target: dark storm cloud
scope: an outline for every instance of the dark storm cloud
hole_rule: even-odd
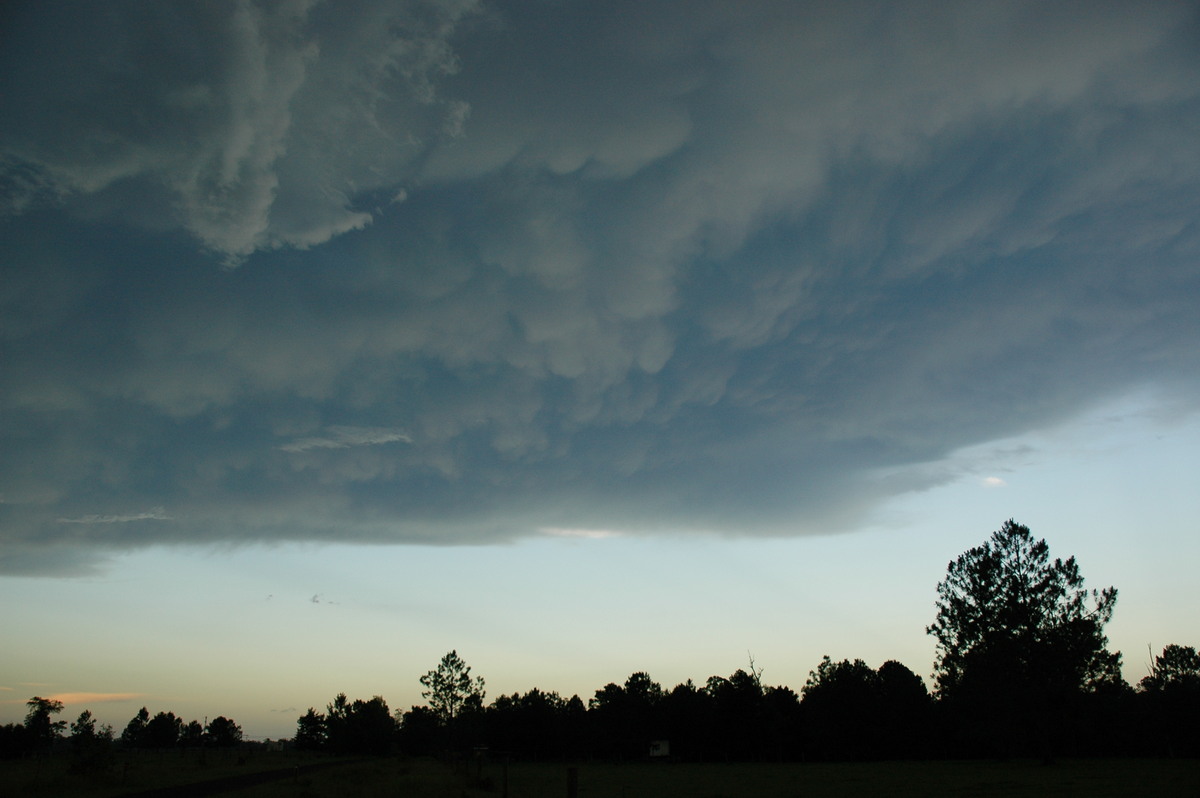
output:
[[[32,3],[10,13],[4,49],[2,369],[0,567],[9,573],[76,572],[109,550],[171,542],[322,540],[471,543],[574,530],[785,535],[850,529],[884,498],[949,477],[929,465],[957,449],[1069,418],[1095,402],[1147,387],[1186,396],[1195,388],[1200,197],[1200,54],[1196,5],[910,5],[474,3],[114,4],[57,9]]]
[[[307,0],[258,3],[27,3],[9,12],[3,59],[9,208],[17,211],[52,196],[107,193],[96,205],[122,216],[135,204],[134,214],[158,217],[153,199],[166,200],[175,219],[206,245],[234,262],[256,250],[278,246],[311,246],[370,223],[371,211],[354,203],[362,193],[392,186],[431,138],[455,133],[465,109],[436,95],[433,80],[457,68],[446,38],[475,4],[469,0],[416,0],[404,3],[315,3]]]

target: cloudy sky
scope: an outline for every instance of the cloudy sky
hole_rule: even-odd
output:
[[[63,695],[119,727],[143,704],[189,716],[231,714],[253,736],[290,735],[297,715],[336,694],[384,695],[394,708],[421,702],[417,677],[455,647],[496,694],[538,687],[583,695],[640,669],[667,684],[733,672],[753,654],[767,681],[799,687],[824,653],[931,670],[933,593],[948,561],[1014,516],[1079,563],[1091,586],[1122,591],[1111,635],[1133,681],[1145,673],[1148,645],[1198,644],[1195,631],[1200,410],[1200,9],[1196,3],[877,3],[428,0],[247,2],[8,3],[0,18],[0,638],[0,720],[18,720],[29,695]]]

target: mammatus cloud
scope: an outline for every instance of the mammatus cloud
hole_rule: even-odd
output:
[[[0,572],[85,573],[114,552],[155,544],[311,540],[460,544],[505,541],[531,535],[672,534],[794,535],[852,529],[892,496],[1003,469],[950,454],[1057,423],[1108,399],[1140,390],[1195,413],[1200,241],[1192,199],[1200,189],[1194,134],[1200,122],[1196,7],[1180,3],[894,7],[871,4],[489,4],[432,1],[407,4],[106,5],[77,40],[38,5],[25,9],[3,43],[4,274],[0,294]]]

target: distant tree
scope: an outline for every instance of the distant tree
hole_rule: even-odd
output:
[[[946,579],[937,586],[936,620],[926,631],[936,638],[935,675],[939,697],[954,702],[971,717],[976,728],[990,730],[995,741],[1011,742],[1036,737],[1046,755],[1055,721],[1052,716],[1083,691],[1120,680],[1120,653],[1109,653],[1103,631],[1115,608],[1118,592],[1112,587],[1088,593],[1074,558],[1051,560],[1045,540],[1035,540],[1027,527],[1009,520],[982,545],[971,549],[949,564]]]
[[[565,755],[574,758],[580,757],[586,749],[587,729],[587,711],[586,706],[578,694],[574,694],[562,704],[561,715],[563,723],[563,731],[561,741]]]
[[[173,712],[159,712],[146,724],[143,734],[142,745],[147,748],[160,749],[173,747],[178,743],[182,729],[182,720],[175,716]]]
[[[640,758],[647,754],[649,741],[662,737],[667,727],[666,720],[660,711],[664,695],[661,686],[645,672],[634,672],[621,687],[611,683],[595,693],[588,705],[588,720],[596,752],[603,755],[624,758]]]
[[[471,678],[471,668],[452,650],[443,657],[436,668],[426,673],[419,681],[425,689],[421,695],[429,701],[430,707],[444,725],[449,725],[466,708],[481,709],[485,694],[483,677]]]
[[[395,723],[385,700],[380,696],[375,696],[368,700],[356,699],[350,707],[347,729],[349,741],[348,748],[351,752],[373,755],[384,755],[391,751],[396,731]]]
[[[763,750],[760,755],[778,761],[794,758],[800,755],[802,718],[800,697],[790,688],[784,685],[764,687],[763,696]]]
[[[763,689],[759,679],[759,673],[751,663],[751,671],[737,670],[727,678],[711,677],[707,680],[705,691],[709,697],[717,736],[714,754],[726,759],[746,760],[758,758],[765,741],[763,733],[765,724],[763,697]]]
[[[1165,647],[1161,655],[1156,657],[1149,675],[1141,680],[1139,700],[1147,714],[1146,737],[1156,743],[1156,752],[1176,756],[1200,756],[1200,727],[1196,724],[1200,715],[1200,654],[1192,647],[1173,644]]]
[[[529,759],[564,758],[581,753],[578,745],[584,732],[583,725],[582,703],[577,696],[565,701],[557,692],[547,692],[534,688],[524,694],[501,695],[488,706],[486,714],[486,738],[492,747]]]
[[[812,701],[837,694],[847,694],[870,695],[878,676],[862,659],[833,662],[830,656],[825,655],[815,670],[810,671],[802,691],[803,700]]]
[[[242,740],[243,733],[240,726],[233,721],[223,716],[218,716],[210,722],[204,730],[204,738],[212,745],[216,747],[236,747]]]
[[[672,757],[691,760],[700,760],[717,755],[719,743],[715,739],[718,735],[712,710],[713,698],[690,679],[678,684],[663,696],[661,706],[666,735],[670,742]]]
[[[409,755],[427,755],[435,753],[442,747],[445,729],[436,713],[427,706],[414,706],[402,714],[397,710],[398,741],[402,751]]]
[[[70,724],[70,739],[73,746],[78,747],[86,744],[96,738],[96,722],[92,714],[89,710],[84,710],[75,721]]]
[[[806,749],[809,755],[822,759],[874,759],[880,756],[874,720],[878,704],[878,674],[861,659],[834,662],[827,654],[816,669],[810,672],[802,691],[801,707],[807,732]]]
[[[587,711],[578,695],[566,700],[557,693],[534,688],[524,694],[501,695],[488,706],[485,717],[485,739],[493,748],[514,754],[522,758],[537,760],[574,758],[586,753]]]
[[[111,726],[105,725],[98,728],[91,712],[85,709],[70,726],[71,733],[69,737],[73,754],[72,771],[86,773],[104,770],[110,762],[113,733]]]
[[[197,747],[203,745],[205,741],[205,737],[204,728],[198,720],[194,719],[183,725],[181,729],[179,743],[185,747]]]
[[[0,726],[0,759],[13,759],[23,757],[33,749],[32,740],[29,731],[24,724],[11,723]]]
[[[123,745],[136,748],[144,745],[146,727],[150,718],[147,707],[143,706],[128,723],[122,733],[120,738]]]
[[[875,722],[877,726],[881,755],[890,758],[909,758],[925,756],[929,753],[932,703],[927,687],[921,677],[900,662],[890,660],[883,663],[876,672],[877,679],[876,686],[878,692]]]
[[[293,745],[299,750],[315,751],[324,749],[326,742],[326,718],[323,714],[310,707],[306,713],[298,719],[296,732]]]
[[[325,716],[325,744],[328,749],[341,753],[348,749],[349,745],[348,741],[349,737],[348,728],[350,708],[350,701],[345,693],[339,693],[331,703],[327,704]]]
[[[801,707],[806,733],[806,755],[829,759],[859,759],[902,758],[916,756],[924,750],[930,700],[923,681],[907,667],[895,661],[888,661],[874,671],[861,659],[834,662],[827,655],[805,682]]]
[[[51,716],[61,713],[64,706],[62,701],[35,696],[26,703],[28,709],[25,721],[25,726],[35,747],[48,747],[52,745],[55,739],[59,738],[67,723],[61,720],[52,720]]]
[[[335,753],[384,754],[391,750],[395,733],[395,725],[385,700],[378,695],[367,701],[357,699],[352,702],[341,692],[327,707],[327,712],[324,718],[324,746]],[[300,721],[310,723],[314,721],[307,715]]]
[[[1162,654],[1156,657],[1149,675],[1143,678],[1140,683],[1141,690],[1148,692],[1156,692],[1177,690],[1190,691],[1200,690],[1200,655],[1194,647],[1171,644],[1164,648]]]

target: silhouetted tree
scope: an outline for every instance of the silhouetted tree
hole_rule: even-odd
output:
[[[126,746],[135,748],[144,746],[145,730],[150,718],[147,707],[143,706],[127,724],[121,735],[121,743]]]
[[[705,691],[709,697],[715,725],[719,733],[718,750],[713,754],[725,759],[745,760],[758,758],[766,742],[764,735],[763,691],[756,672],[747,672],[739,668],[729,678],[709,677]]]
[[[484,695],[484,681],[482,677],[471,678],[471,669],[453,650],[444,656],[435,669],[431,670],[419,679],[425,689],[421,695],[429,701],[429,706],[445,726],[451,724],[457,715],[470,705],[481,708]]]
[[[806,751],[812,756],[823,759],[874,759],[880,755],[874,720],[878,702],[878,674],[861,659],[833,662],[827,654],[816,669],[811,671],[802,690],[801,708],[806,732]]]
[[[437,741],[440,745],[453,749],[460,749],[478,744],[483,733],[486,721],[483,701],[485,694],[483,677],[471,677],[471,669],[453,649],[441,659],[437,667],[419,678],[424,690],[421,695],[429,701],[429,705],[443,730]]]
[[[85,709],[70,726],[70,740],[73,760],[72,771],[86,773],[100,771],[107,767],[111,759],[111,746],[113,735],[112,726],[105,725],[98,728],[91,712]]]
[[[696,761],[704,760],[719,754],[717,736],[712,710],[712,699],[704,690],[696,686],[689,678],[686,682],[677,685],[662,697],[661,710],[664,720],[666,735],[670,742],[672,757]]]
[[[243,733],[240,726],[230,719],[223,716],[218,716],[210,722],[204,732],[204,738],[212,745],[216,747],[236,747],[242,740]]]
[[[562,708],[562,714],[564,726],[563,739],[564,750],[567,756],[578,758],[586,750],[587,732],[587,709],[579,695],[575,694],[566,700]]]
[[[391,751],[396,731],[395,724],[386,702],[381,696],[375,696],[368,700],[355,699],[350,709],[348,726],[349,750],[356,753],[375,755],[384,755]]]
[[[397,718],[399,746],[408,755],[431,755],[442,748],[445,731],[436,713],[427,706],[414,706]]]
[[[344,753],[349,749],[349,731],[347,727],[349,723],[350,705],[349,699],[345,693],[339,693],[331,703],[327,705],[325,717],[326,748],[335,752]]]
[[[808,755],[828,759],[870,759],[911,757],[924,751],[930,705],[929,695],[921,678],[899,662],[887,661],[875,672],[861,660],[834,662],[827,655],[805,682],[801,707],[805,732],[805,749]]]
[[[567,702],[554,692],[546,692],[534,688],[525,694],[501,695],[486,709],[487,740],[493,748],[528,759],[541,759],[565,756],[569,750],[570,737],[567,726]]]
[[[877,671],[877,687],[878,693],[875,722],[878,726],[878,737],[881,755],[890,758],[910,758],[928,755],[932,705],[930,696],[923,679],[898,661],[890,660],[883,663]]]
[[[1165,753],[1172,756],[1200,756],[1200,727],[1196,726],[1200,714],[1200,655],[1194,647],[1172,644],[1165,647],[1160,655],[1155,658],[1150,674],[1141,680],[1139,698],[1146,715],[1144,722],[1147,736],[1155,742],[1154,753]]]
[[[336,698],[334,704],[327,706],[328,747],[334,752],[343,754],[359,752],[357,746],[359,742],[355,720],[355,703],[347,700],[345,694],[339,694]]]
[[[604,756],[627,759],[647,756],[649,741],[664,737],[665,725],[658,711],[663,695],[662,687],[644,672],[634,672],[622,686],[611,683],[595,693],[588,706],[588,719],[595,751]]]
[[[1161,655],[1156,656],[1149,675],[1143,678],[1140,683],[1141,690],[1148,692],[1189,691],[1200,690],[1200,655],[1194,647],[1173,644],[1165,646]]]
[[[193,719],[181,727],[179,742],[181,746],[192,748],[202,746],[205,742],[204,726],[197,720]]]
[[[72,745],[77,747],[90,741],[96,737],[96,722],[92,714],[89,710],[84,710],[75,721],[70,724],[70,738]]]
[[[51,716],[62,712],[64,706],[62,701],[35,696],[26,702],[28,709],[25,721],[25,726],[29,733],[29,737],[34,748],[47,748],[53,745],[54,741],[61,736],[62,731],[67,725],[65,721],[59,720],[52,720]]]
[[[1081,691],[1120,681],[1120,653],[1109,653],[1103,629],[1112,616],[1118,595],[1114,588],[1088,592],[1074,558],[1050,560],[1047,542],[1033,538],[1028,528],[1009,520],[982,545],[971,549],[949,564],[946,579],[937,585],[937,619],[926,631],[937,639],[935,673],[939,695],[971,717],[973,728],[990,730],[993,742],[1009,746],[1033,739],[1047,756],[1055,719]]]
[[[323,714],[310,707],[306,713],[298,719],[296,732],[293,743],[297,750],[315,751],[324,749],[326,742],[326,719]]]
[[[378,695],[367,701],[359,699],[350,702],[344,693],[339,693],[328,707],[323,720],[324,738],[324,747],[335,753],[384,754],[391,750],[395,733],[395,725],[385,700]],[[316,718],[301,717],[301,723],[312,724]],[[310,708],[310,714],[316,715]]]
[[[142,738],[142,745],[147,748],[160,749],[173,747],[178,743],[182,727],[182,720],[175,716],[173,712],[159,712],[146,724]]]
[[[764,730],[766,738],[762,754],[776,760],[794,759],[801,755],[801,737],[802,721],[800,697],[789,687],[781,686],[764,687],[763,698]]]
[[[0,758],[7,759],[13,759],[23,757],[32,750],[32,738],[27,728],[22,724],[12,723],[0,726]]]

